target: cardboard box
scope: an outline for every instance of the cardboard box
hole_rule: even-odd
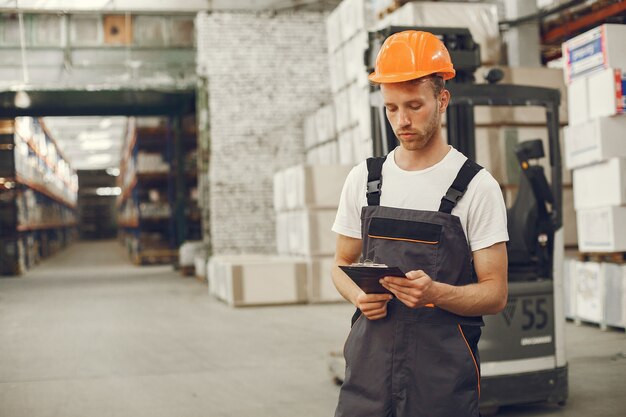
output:
[[[303,126],[304,134],[304,145],[305,151],[309,149],[318,144],[318,133],[316,123],[316,118],[317,112],[315,112],[304,118]]]
[[[576,169],[573,174],[574,192],[574,205],[576,210],[609,206],[617,206],[626,205],[626,158],[613,158],[608,160]]]
[[[330,210],[305,210],[277,213],[276,217],[277,227],[276,231],[277,235],[277,245],[280,254],[299,256],[327,256],[334,255],[336,244],[336,236],[331,230],[336,214],[336,209]]]
[[[335,209],[338,207],[340,195],[346,178],[352,167],[351,165],[297,165],[282,172],[283,184],[278,183],[275,187],[275,192],[283,192],[286,196],[284,209],[290,210],[309,209]],[[281,198],[275,196],[275,202]]]
[[[614,207],[604,207],[592,209],[584,209],[576,211],[578,234],[578,244],[580,252],[621,252],[626,251],[626,235],[624,232],[626,229],[626,207]]]
[[[562,45],[562,52],[565,70],[564,73],[565,81],[569,83],[576,79],[583,77],[595,71],[611,67],[616,68],[626,68],[626,51],[624,48],[624,39],[626,39],[626,25],[620,24],[604,24],[566,41]]]
[[[342,43],[342,35],[341,24],[340,9],[337,7],[329,14],[326,20],[326,33],[328,50],[329,56],[333,53],[338,50]]]
[[[618,157],[626,157],[626,141],[624,138],[624,132],[626,132],[626,117],[600,117],[575,126],[568,126],[564,128],[564,133],[565,137],[564,144],[565,163],[568,169],[572,169]]]
[[[308,260],[307,270],[308,274],[308,300],[312,303],[335,302],[341,302],[345,300],[336,289],[333,283],[331,275],[331,269],[334,264],[334,257],[321,257],[317,258],[312,258]]]
[[[575,126],[587,122],[589,118],[589,104],[588,83],[586,78],[582,78],[575,80],[569,85],[568,92],[568,118],[570,126]]]
[[[333,101],[335,113],[335,121],[336,131],[340,133],[351,127],[352,118],[351,115],[350,101],[348,91],[348,89],[345,89],[333,95]]]
[[[305,261],[301,259],[282,257],[266,257],[262,255],[242,255],[238,256],[213,256],[210,261],[209,282],[209,289],[214,288],[214,296],[232,306],[287,304],[302,303],[307,301],[306,275],[307,271]]]
[[[352,130],[347,130],[340,133],[338,137],[338,147],[339,163],[343,165],[351,165],[356,163],[354,156],[355,152],[353,148],[354,147],[353,134]]]
[[[317,135],[317,140],[315,144],[319,144],[335,138],[336,137],[336,133],[335,110],[332,103],[323,106],[315,113],[315,124]]]
[[[576,266],[578,261],[574,259],[564,259],[563,278],[564,312],[565,318],[576,319],[576,296],[577,292],[576,279]]]
[[[336,93],[343,88],[346,84],[345,70],[344,49],[340,48],[333,52],[329,52],[328,58],[330,82],[331,92]]]
[[[562,201],[563,220],[564,242],[565,247],[574,247],[578,245],[577,219],[576,212],[574,208],[574,196],[573,189],[570,185],[563,188]]]
[[[608,68],[592,73],[587,77],[589,102],[588,100],[589,112],[589,119],[593,119],[598,117],[618,115],[623,113],[626,106],[626,96],[624,96],[624,92],[626,81],[626,73],[620,69]]]
[[[577,318],[595,323],[602,323],[605,315],[605,293],[604,275],[602,272],[602,265],[597,262],[586,262],[576,261],[576,314]]]
[[[626,265],[615,264],[611,263],[603,263],[602,267],[603,271],[605,288],[605,312],[604,321],[607,325],[626,328]]]
[[[344,65],[346,73],[346,83],[349,84],[355,82],[361,73],[366,73],[366,69],[364,59],[364,55],[365,51],[368,47],[368,36],[367,32],[362,31],[356,34],[344,45],[343,49]]]

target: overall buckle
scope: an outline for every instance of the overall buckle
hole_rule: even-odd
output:
[[[445,196],[443,198],[448,201],[454,204],[456,204],[461,198],[464,194],[464,192],[451,187],[450,187],[447,192]]]
[[[382,180],[378,179],[380,180],[377,180],[371,181],[367,183],[367,195],[378,194],[381,192],[382,184]]]

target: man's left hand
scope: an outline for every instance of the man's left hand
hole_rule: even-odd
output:
[[[404,304],[410,308],[418,308],[434,303],[434,298],[435,286],[431,277],[421,270],[411,271],[406,274],[406,278],[396,277],[386,277],[380,281],[383,286],[390,291]]]

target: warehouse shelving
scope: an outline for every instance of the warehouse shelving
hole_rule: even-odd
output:
[[[130,119],[125,140],[119,179],[121,190],[117,205],[119,210],[120,241],[125,245],[132,261],[137,264],[154,263],[176,263],[178,254],[178,248],[185,240],[196,239],[201,235],[199,208],[197,202],[192,205],[191,190],[197,189],[197,171],[195,167],[195,154],[197,146],[196,131],[193,127],[184,126],[180,118],[146,118]]]
[[[53,254],[75,239],[77,222],[76,209],[78,184],[76,175],[41,121],[28,117],[0,121],[0,275],[19,275],[42,259]]]

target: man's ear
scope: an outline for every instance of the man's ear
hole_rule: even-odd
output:
[[[445,89],[443,89],[440,96],[439,105],[439,112],[444,114],[449,104],[450,98],[451,96],[449,91]]]

